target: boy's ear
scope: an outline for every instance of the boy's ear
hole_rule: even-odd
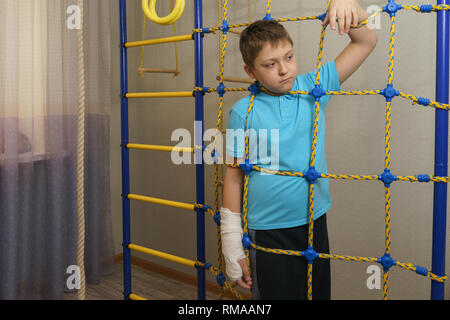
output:
[[[256,79],[255,73],[254,73],[253,69],[249,66],[245,64],[244,67],[245,72],[253,79]]]

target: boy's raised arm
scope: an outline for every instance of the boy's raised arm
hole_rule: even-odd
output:
[[[367,13],[362,9],[356,0],[332,0],[329,6],[327,15],[322,25],[324,26],[328,24],[334,30],[338,28],[339,34],[349,33],[348,34],[351,41],[335,59],[335,63],[339,78],[341,84],[349,78],[360,66],[375,48],[377,41],[377,36],[375,30],[369,29],[366,25],[362,27],[351,29],[350,24],[356,25],[361,22],[366,20],[368,17]]]

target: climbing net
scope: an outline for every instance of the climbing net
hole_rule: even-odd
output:
[[[312,300],[312,278],[313,260],[318,259],[333,259],[347,261],[355,261],[381,264],[384,270],[383,281],[383,299],[388,299],[389,283],[389,272],[391,267],[395,266],[412,271],[441,283],[447,280],[447,276],[438,276],[425,267],[392,259],[391,254],[391,185],[395,181],[448,183],[450,177],[422,174],[415,176],[403,176],[395,175],[390,171],[391,131],[391,111],[392,99],[398,96],[423,106],[449,110],[450,105],[439,103],[423,97],[419,97],[396,90],[393,84],[395,40],[395,18],[398,11],[403,10],[411,10],[420,13],[426,13],[450,10],[450,5],[401,5],[392,0],[388,0],[388,4],[376,12],[365,21],[350,27],[357,28],[366,25],[369,20],[382,13],[387,13],[390,18],[390,31],[387,87],[377,90],[339,91],[324,91],[320,84],[320,72],[326,27],[322,27],[317,60],[315,86],[308,91],[290,91],[289,94],[311,95],[314,99],[313,137],[309,169],[305,172],[272,170],[255,165],[249,163],[249,135],[245,135],[245,162],[241,164],[225,164],[231,167],[240,167],[244,173],[244,184],[242,210],[243,230],[243,243],[248,259],[250,247],[259,250],[269,253],[298,256],[302,256],[308,261],[307,274],[307,298]],[[384,172],[379,175],[355,175],[320,173],[315,168],[320,98],[327,95],[383,95],[386,101],[385,116],[385,155]],[[378,180],[384,183],[385,195],[385,246],[384,255],[380,257],[367,257],[330,254],[316,252],[313,247],[315,184],[317,180],[322,178],[345,180],[361,180],[374,181]],[[247,213],[248,190],[249,176],[252,171],[302,178],[307,180],[309,184],[308,227],[308,248],[303,251],[286,250],[274,248],[264,248],[252,242],[248,234]],[[234,28],[245,27],[251,23],[233,24],[228,24],[228,0],[218,0],[221,13],[218,26],[209,28],[197,29],[193,32],[202,34],[220,32],[219,55],[219,84],[216,88],[204,87],[197,87],[193,90],[202,94],[216,92],[219,96],[218,112],[216,126],[217,132],[224,132],[223,123],[223,95],[228,92],[250,91],[250,99],[245,124],[245,131],[247,131],[247,121],[254,104],[255,95],[265,88],[255,83],[247,88],[227,88],[224,83],[224,73],[227,39],[228,32]],[[219,167],[216,161],[221,159],[216,150],[216,144],[212,144],[211,156],[216,162],[214,166],[215,178],[215,213],[208,205],[196,204],[196,208],[201,208],[212,216],[217,224],[218,248],[218,268],[206,263],[197,262],[197,266],[203,267],[215,274],[223,296],[223,286],[228,287],[237,297],[242,298],[238,292],[226,281],[223,275],[223,258],[221,252],[219,201]],[[268,19],[280,22],[293,21],[316,20],[324,21],[326,13],[320,15],[290,18],[272,18],[271,13],[271,0],[267,0],[266,16],[262,19]]]

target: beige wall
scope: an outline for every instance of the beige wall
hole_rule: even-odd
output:
[[[384,167],[384,98],[380,96],[338,97],[332,99],[327,108],[327,160],[330,173],[365,174],[380,174]],[[331,181],[329,185],[334,204],[328,215],[331,252],[338,254],[378,257],[384,253],[384,188],[380,182]],[[395,51],[396,55],[394,83],[397,90],[434,99],[435,64],[435,14],[420,14],[407,10],[399,12],[397,19]],[[392,185],[392,257],[401,261],[431,267],[432,213],[433,184],[399,182]],[[396,98],[392,107],[391,162],[392,173],[400,175],[432,174],[434,157],[434,109],[416,106],[401,98]],[[195,214],[186,210],[131,201],[132,233],[134,243],[193,259],[196,255]],[[195,202],[195,165],[177,166],[171,163],[170,153],[147,151],[131,151],[131,192],[161,198],[191,203]],[[194,100],[190,98],[130,100],[130,142],[163,145],[176,145],[170,139],[172,131],[177,128],[186,128],[194,135]],[[119,43],[118,9],[114,5],[111,12],[113,38],[113,89],[111,121],[111,164],[112,204],[116,252],[120,254],[122,241],[121,216],[121,196]],[[129,49],[129,92],[191,90],[194,83],[193,42],[179,43],[181,74],[176,80],[170,75],[148,74],[142,80],[136,71],[140,61],[140,48]],[[378,46],[364,64],[343,86],[343,90],[380,89],[386,87],[389,30],[388,17],[382,14]],[[332,261],[332,299],[381,299],[382,290],[369,290],[366,286],[368,263]],[[317,21],[285,23],[294,40],[300,74],[315,69],[320,27]],[[395,299],[428,299],[430,295],[430,280],[394,266],[391,270],[390,298]],[[278,0],[273,3],[273,17],[301,16],[324,13],[325,1],[304,1]],[[145,67],[174,67],[173,46],[165,44],[145,48]],[[217,36],[205,35],[205,85],[214,87],[218,68],[217,50]],[[137,0],[128,0],[128,41],[141,40],[142,24],[142,13]],[[244,76],[237,45],[238,37],[230,33],[226,64],[226,75]],[[323,62],[335,58],[348,42],[348,38],[327,30]],[[216,265],[216,228],[211,218],[206,216],[207,260]],[[246,22],[248,15],[247,1],[229,0],[229,22]],[[217,94],[210,94],[205,97],[205,129],[215,127],[217,112]],[[193,26],[193,1],[187,1],[185,13],[177,24],[179,34],[191,33]],[[215,1],[204,1],[204,26],[214,26],[217,20],[217,5]],[[214,206],[213,167],[206,167],[206,203]],[[147,39],[172,35],[172,28],[152,24],[147,31]],[[234,102],[246,93],[226,94],[224,112],[224,126],[228,120],[228,113]],[[264,17],[265,1],[253,0],[253,17]],[[147,258],[155,262],[187,272],[196,271],[155,258]],[[361,6],[365,8],[371,5],[383,6],[387,1],[360,0]],[[428,3],[420,1],[401,1],[402,3]],[[167,13],[165,2],[161,12]]]

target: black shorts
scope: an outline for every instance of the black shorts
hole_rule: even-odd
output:
[[[252,273],[253,287],[252,286],[253,299],[258,299],[268,300],[273,299],[294,300],[306,300],[307,296],[307,262],[304,256],[291,256],[280,254],[268,253],[250,248],[250,265]],[[303,225],[298,227],[270,230],[249,230],[250,236],[253,242],[260,246],[268,248],[293,250],[302,251],[308,248],[308,225]],[[330,263],[329,259],[324,259],[316,258],[313,263],[312,286],[312,300],[329,300],[331,288],[330,281]],[[329,246],[326,217],[325,214],[314,221],[314,235],[313,244],[314,250],[318,253],[329,253]]]

